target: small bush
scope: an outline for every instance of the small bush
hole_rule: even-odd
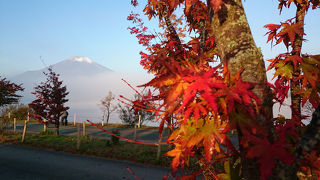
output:
[[[112,144],[116,145],[119,144],[119,138],[114,136],[112,136],[111,139]],[[113,128],[112,133],[117,135],[120,136],[120,133],[118,129],[114,129]]]
[[[27,115],[30,110],[27,105],[21,104],[13,104],[15,105],[10,105],[5,107],[1,109],[0,116],[2,117],[7,116],[10,111],[11,114],[11,118],[16,118],[18,120],[25,120],[27,119]]]
[[[10,119],[7,117],[2,117],[4,118],[0,118],[0,134],[4,134],[8,129],[10,125]]]
[[[108,138],[106,141],[106,146],[109,147],[111,146],[111,142]]]

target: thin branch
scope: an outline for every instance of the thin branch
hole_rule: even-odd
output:
[[[163,15],[165,22],[167,26],[167,28],[170,34],[173,38],[178,44],[179,45],[177,45],[180,50],[181,50],[181,41],[176,31],[176,30],[171,22],[171,21],[168,15],[168,11],[166,7],[164,11],[163,10]]]
[[[201,21],[200,24],[200,29],[202,29],[200,35],[200,53],[202,53],[204,51],[205,43],[207,37],[206,26],[206,22]]]

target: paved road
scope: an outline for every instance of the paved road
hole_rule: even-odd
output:
[[[28,180],[47,179],[54,180],[67,179],[92,180],[90,179],[98,180],[102,179],[107,180],[126,180],[130,179],[134,180],[138,179],[125,168],[128,167],[141,179],[149,180],[160,179],[171,171],[169,168],[154,167],[154,166],[138,164],[124,161],[112,160],[101,158],[70,154],[66,153],[20,146],[0,144],[0,179],[13,180],[19,179]]]
[[[159,135],[158,130],[159,129],[137,129],[136,134],[137,139],[138,141],[149,142],[158,142]],[[95,127],[91,126],[86,126],[85,131],[86,129],[86,133],[89,137],[102,138],[108,138],[112,137],[108,134]],[[73,136],[77,136],[77,127],[73,126],[74,125],[70,125],[68,126],[60,126],[59,131],[61,135]],[[134,128],[103,128],[112,131],[113,129],[117,129],[120,131],[120,135],[125,138],[134,139]],[[27,132],[30,133],[38,133],[42,131],[43,131],[43,126],[44,125],[36,123],[38,124],[28,124],[27,128]],[[164,129],[163,134],[162,141],[165,141],[168,137],[168,132]],[[18,123],[17,127],[17,131],[22,132],[23,128],[23,123]],[[55,130],[54,125],[50,124],[48,129],[53,131],[54,132]],[[10,126],[10,130],[14,130],[12,126]],[[81,126],[81,136],[82,134],[82,124]]]

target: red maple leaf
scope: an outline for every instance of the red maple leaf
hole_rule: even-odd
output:
[[[191,7],[194,3],[194,2],[198,0],[185,0],[185,13],[188,14]]]
[[[281,27],[281,25],[275,24],[268,24],[264,26],[266,28],[270,30],[264,35],[270,34],[268,36],[267,44],[271,39],[271,46],[273,43],[273,39],[275,39],[277,34],[277,30]]]
[[[203,101],[199,102],[195,102],[190,104],[186,110],[184,116],[185,120],[187,120],[190,116],[191,113],[193,113],[195,120],[196,124],[200,116],[200,112],[202,114],[207,114],[208,112],[205,106],[205,102]]]
[[[285,143],[283,139],[281,139],[272,144],[269,140],[265,137],[261,139],[255,136],[248,134],[247,135],[248,141],[254,145],[248,148],[250,149],[247,152],[246,156],[249,158],[259,158],[258,162],[260,166],[261,179],[265,180],[266,179],[270,176],[272,175],[272,171],[275,166],[276,160],[277,159],[287,164],[288,164],[292,163],[294,159],[292,155],[285,149],[287,145],[287,143]]]
[[[282,28],[283,27],[279,33],[278,32],[277,37],[279,37],[278,41],[277,39],[277,43],[278,45],[281,41],[285,41],[284,42],[288,49],[288,42],[289,40],[291,44],[293,44],[296,36],[297,35],[303,37],[301,36],[305,35],[303,29],[304,24],[300,23],[295,23],[291,21],[293,20],[289,20],[284,23],[281,23]]]

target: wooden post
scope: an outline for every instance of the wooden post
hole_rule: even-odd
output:
[[[141,124],[141,115],[139,115],[138,128],[140,128]]]
[[[85,132],[86,124],[85,126],[85,121],[83,121],[83,136],[87,135],[86,134]]]
[[[22,138],[21,142],[24,142],[26,132],[27,126],[27,120],[25,120],[24,127],[23,131]]]
[[[79,150],[80,146],[80,124],[77,124],[77,128],[78,132],[77,137],[77,150]]]
[[[157,156],[157,160],[161,159],[160,158],[161,152],[161,145],[159,144],[158,147]],[[159,141],[158,142],[160,143],[162,140],[162,134],[159,138]]]
[[[134,141],[136,141],[136,122],[134,122]]]
[[[8,112],[8,117],[10,120],[11,114],[11,112]]]
[[[43,131],[46,132],[47,128],[46,122],[48,121],[46,120],[44,120],[44,127]]]
[[[14,128],[13,126],[14,130],[14,133],[16,133],[16,118],[14,118],[14,124],[13,122]]]
[[[105,110],[103,110],[102,121],[101,123],[103,128],[104,125],[105,113]]]
[[[74,114],[74,126],[76,126],[76,111]]]

